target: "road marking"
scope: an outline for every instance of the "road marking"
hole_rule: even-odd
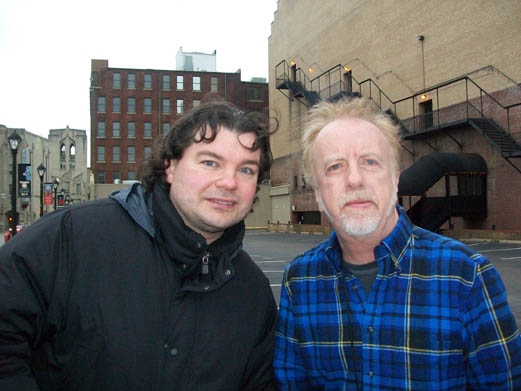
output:
[[[508,248],[494,249],[479,251],[481,253],[493,252],[502,251],[521,250],[521,247],[516,247],[518,248]]]
[[[259,260],[259,262],[266,263],[286,263],[289,261],[287,260],[265,260],[263,261]]]

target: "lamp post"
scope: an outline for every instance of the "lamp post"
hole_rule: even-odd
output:
[[[40,217],[44,216],[43,215],[43,178],[46,172],[46,168],[42,163],[38,166],[37,171],[40,178]]]
[[[56,212],[57,208],[57,190],[59,183],[58,178],[54,179],[53,184],[54,202],[54,209]]]
[[[16,235],[17,231],[18,218],[16,208],[17,186],[16,187],[17,177],[17,166],[16,161],[17,153],[19,145],[22,140],[20,136],[15,132],[14,132],[8,136],[8,140],[9,144],[12,154],[12,183],[11,206],[11,225],[9,228],[11,232],[11,236]]]

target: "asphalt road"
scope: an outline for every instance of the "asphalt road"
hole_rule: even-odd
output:
[[[275,233],[263,231],[247,231],[244,243],[244,248],[269,278],[275,298],[279,301],[283,268],[297,255],[326,239],[325,235],[285,233]],[[490,259],[500,274],[506,288],[510,306],[520,328],[521,327],[521,243],[512,242],[470,241],[466,243]]]

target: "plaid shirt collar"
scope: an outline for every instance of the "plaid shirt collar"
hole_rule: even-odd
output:
[[[383,274],[387,274],[400,273],[401,269],[401,264],[405,253],[413,238],[412,232],[414,227],[402,206],[397,205],[397,210],[399,214],[399,218],[397,223],[392,232],[386,237],[382,241],[374,250],[375,259],[379,264],[383,263]],[[342,259],[341,250],[336,231],[333,231],[325,245],[325,250],[326,256],[329,262],[337,274],[342,272]]]

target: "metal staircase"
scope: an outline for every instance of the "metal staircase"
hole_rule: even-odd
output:
[[[511,133],[512,122],[518,125],[521,120],[521,101],[510,105],[504,106],[467,76],[460,77],[437,85],[400,100],[394,101],[370,78],[359,82],[352,75],[350,70],[339,64],[322,73],[313,79],[309,79],[303,70],[282,60],[276,67],[276,88],[290,99],[296,99],[309,108],[321,100],[333,100],[344,95],[361,95],[370,98],[383,110],[387,111],[400,125],[403,139],[414,139],[442,129],[446,130],[468,124],[480,133],[500,152],[502,157],[516,170],[521,174],[521,133],[515,139]],[[434,107],[427,113],[420,113],[418,107],[422,96],[431,97]],[[465,97],[458,104],[453,102],[453,96]],[[511,119],[517,117],[517,122]]]
[[[510,105],[503,105],[491,94],[487,93],[468,76],[460,77],[437,85],[400,100],[394,101],[370,78],[359,82],[352,75],[350,70],[339,64],[322,73],[313,79],[309,79],[304,71],[292,64],[281,61],[276,67],[276,88],[291,100],[297,100],[309,108],[321,100],[335,100],[344,95],[362,95],[372,100],[399,124],[402,138],[411,140],[423,138],[434,132],[447,131],[449,137],[459,144],[450,134],[450,130],[470,125],[498,150],[501,155],[515,170],[521,174],[521,132],[514,137],[511,133],[511,128],[518,128],[521,121],[521,101]],[[422,192],[403,193],[399,196],[409,196],[413,194],[420,199],[409,208],[408,213],[414,223],[431,230],[437,230],[448,220],[450,225],[452,215],[472,219],[481,219],[487,217],[486,186],[486,179],[479,187],[484,191],[479,194],[462,194],[452,195],[448,193],[443,197],[427,197],[426,190]],[[429,111],[420,111],[423,96],[430,101]],[[463,176],[458,181],[478,180]],[[444,175],[447,181],[451,174],[449,169]],[[454,103],[454,97],[462,97],[459,102]]]

